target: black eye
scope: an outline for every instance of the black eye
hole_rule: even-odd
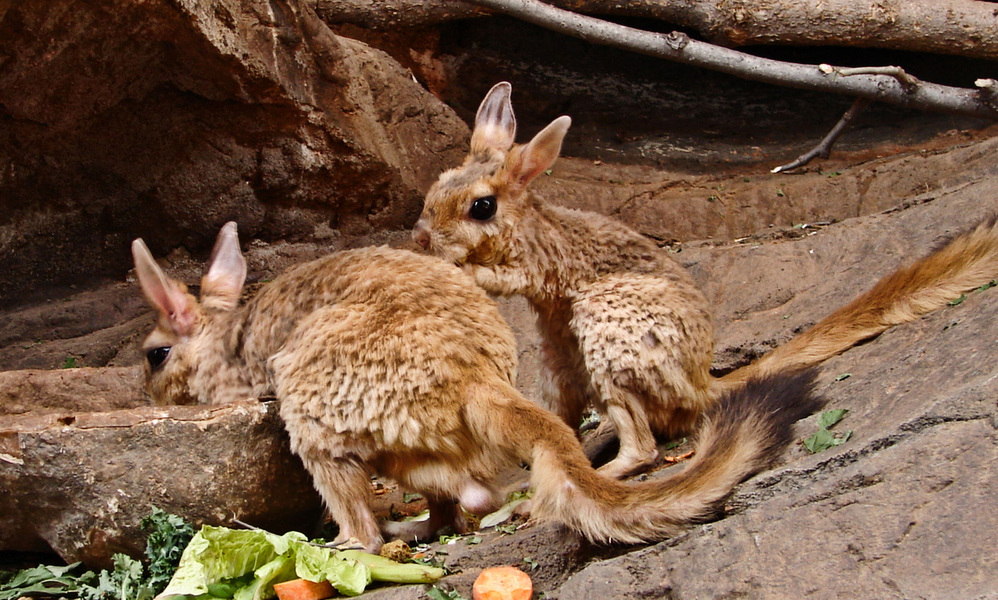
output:
[[[495,196],[486,196],[475,199],[472,203],[469,212],[469,216],[475,220],[484,221],[493,217],[497,210],[497,200]]]
[[[154,348],[147,351],[146,356],[151,368],[154,370],[160,367],[168,357],[171,347],[157,347],[159,348]]]

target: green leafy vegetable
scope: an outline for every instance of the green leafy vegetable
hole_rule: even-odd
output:
[[[149,600],[164,588],[175,570],[181,554],[193,534],[193,529],[181,518],[153,507],[151,514],[141,521],[142,528],[150,532],[147,541],[145,554],[149,562],[148,569],[144,568],[142,563],[124,554],[112,555],[113,569],[95,573],[88,571],[80,575],[71,574],[80,563],[64,567],[42,566],[21,571],[0,586],[0,600],[10,600],[28,594],[47,595],[77,595],[83,600]]]
[[[92,586],[86,585],[80,587],[79,594],[80,598],[86,600],[149,600],[154,597],[155,592],[150,584],[143,576],[143,567],[142,563],[124,554],[119,553],[112,556],[114,567],[112,571],[104,570],[98,575],[96,585]]]
[[[372,581],[378,581],[410,584],[431,583],[440,579],[445,574],[443,569],[438,567],[424,564],[406,563],[399,563],[384,557],[355,550],[345,550],[338,553],[345,558],[355,560],[363,564],[369,569]]]
[[[114,568],[97,574],[90,572],[74,575],[79,563],[64,567],[37,567],[6,576],[0,572],[0,600],[13,600],[31,594],[54,596],[78,595],[81,600],[144,600],[178,598],[193,598],[197,600],[266,600],[274,596],[273,584],[301,577],[313,581],[329,581],[341,594],[353,596],[360,594],[372,580],[400,583],[431,583],[443,577],[444,570],[435,566],[397,563],[389,559],[357,551],[339,551],[309,543],[304,534],[293,532],[280,536],[261,530],[235,530],[222,527],[203,526],[197,533],[179,517],[154,508],[152,514],[141,522],[144,529],[150,530],[146,551],[149,564],[147,569],[138,561],[123,554],[113,555]]]
[[[205,526],[193,538],[184,553],[176,573],[167,588],[158,598],[162,600],[179,596],[196,597],[200,600],[206,600],[208,594],[217,598],[231,598],[235,600],[265,600],[274,596],[273,584],[301,577],[313,582],[328,581],[342,594],[352,596],[361,594],[372,580],[400,583],[430,583],[444,576],[443,569],[417,564],[401,564],[389,559],[354,550],[339,551],[309,543],[304,534],[293,532],[280,536],[261,530],[234,530],[226,528]],[[242,585],[232,589],[227,585],[251,572],[252,577],[243,580]]]
[[[148,561],[148,577],[149,583],[157,594],[163,591],[177,569],[182,553],[194,535],[194,528],[179,516],[168,513],[154,506],[150,515],[144,518],[140,524],[144,530],[149,531],[145,554]]]
[[[74,575],[70,572],[77,570],[81,563],[77,562],[67,566],[41,566],[24,570],[8,575],[5,580],[0,577],[0,600],[13,600],[24,596],[40,594],[49,595],[58,595],[78,593],[82,585],[91,580],[96,579],[96,575],[92,572],[88,571],[82,575]]]
[[[803,445],[809,452],[814,453],[820,452],[844,443],[851,437],[852,431],[850,430],[838,436],[828,430],[842,420],[849,410],[844,409],[837,409],[822,412],[818,419],[818,431],[807,439],[803,440]]]

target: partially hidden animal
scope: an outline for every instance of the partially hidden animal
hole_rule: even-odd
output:
[[[694,432],[700,416],[725,393],[760,375],[815,365],[895,325],[919,318],[962,294],[998,277],[998,235],[993,218],[954,240],[942,249],[878,282],[872,289],[788,343],[747,366],[718,379],[710,373],[715,345],[710,306],[687,272],[651,240],[606,215],[551,205],[530,190],[530,183],[554,164],[572,119],[559,116],[525,144],[515,144],[516,122],[510,99],[511,86],[503,81],[492,88],[478,108],[468,155],[463,164],[443,173],[428,192],[412,236],[421,247],[464,269],[490,294],[524,296],[536,313],[545,378],[542,402],[571,426],[577,426],[586,407],[595,406],[615,427],[621,444],[617,456],[599,469],[606,475],[620,478],[648,468],[657,460],[656,435],[672,438]]]
[[[463,530],[462,509],[481,514],[499,506],[494,479],[501,469],[528,462],[533,488],[532,517],[561,522],[595,542],[636,542],[666,538],[687,524],[710,517],[738,482],[773,463],[792,439],[792,423],[820,407],[812,371],[785,371],[764,377],[723,396],[702,414],[695,456],[681,472],[645,482],[622,482],[597,474],[586,457],[574,432],[559,418],[521,395],[514,386],[516,350],[513,334],[486,293],[454,265],[429,256],[381,247],[344,251],[295,266],[262,287],[251,299],[239,302],[247,272],[234,223],[228,223],[219,234],[197,298],[161,270],[140,238],[131,247],[141,289],[157,314],[157,324],[144,343],[148,392],[158,404],[219,403],[271,395],[277,398],[293,451],[299,455],[340,530],[337,541],[357,538],[369,552],[378,550],[386,535],[405,538],[426,537],[445,524]],[[370,475],[377,473],[427,497],[431,516],[424,524],[377,523],[370,507]]]

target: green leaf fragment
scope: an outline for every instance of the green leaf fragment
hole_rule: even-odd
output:
[[[467,600],[456,590],[444,590],[435,586],[434,586],[425,593],[432,600]]]
[[[845,415],[849,412],[847,409],[837,409],[825,411],[818,417],[818,427],[822,429],[829,429],[843,419]]]
[[[825,411],[818,417],[818,431],[808,438],[804,439],[802,443],[807,450],[812,453],[817,453],[842,444],[846,442],[851,436],[852,432],[851,429],[838,436],[828,430],[842,420],[849,410],[845,409],[836,409],[834,410]]]
[[[301,544],[296,547],[295,566],[295,571],[298,577],[315,582],[328,581],[342,594],[351,596],[360,595],[372,580],[372,575],[369,569],[357,560],[343,556],[341,552],[308,544]],[[244,600],[237,597],[235,600]],[[289,576],[286,580],[294,578]]]
[[[803,444],[808,451],[812,453],[817,453],[842,444],[846,442],[851,437],[852,431],[848,430],[839,437],[827,430],[821,429],[813,435],[803,441]]]
[[[667,443],[662,447],[662,450],[665,451],[671,450],[680,446],[686,443],[687,439],[685,437],[679,440],[674,440]]]

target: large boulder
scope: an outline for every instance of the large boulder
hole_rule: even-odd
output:
[[[295,530],[311,532],[321,524],[321,502],[299,460],[292,453],[274,402],[247,401],[221,406],[132,407],[102,412],[85,412],[53,409],[4,416],[0,429],[0,550],[57,553],[64,561],[83,561],[93,567],[107,567],[114,552],[142,556],[146,536],[139,524],[154,506],[181,516],[194,524],[234,525],[235,519],[276,532]]]
[[[0,304],[23,303],[44,285],[51,295],[53,280],[62,288],[104,277],[120,278],[129,268],[128,242],[141,234],[158,256],[183,244],[190,251],[206,251],[223,222],[238,219],[244,238],[311,239],[411,225],[418,213],[422,194],[439,171],[459,158],[468,129],[448,108],[416,84],[410,74],[382,52],[332,33],[303,1],[221,0],[217,2],[106,0],[84,3],[31,0],[0,5],[0,211],[5,215],[0,227]]]

